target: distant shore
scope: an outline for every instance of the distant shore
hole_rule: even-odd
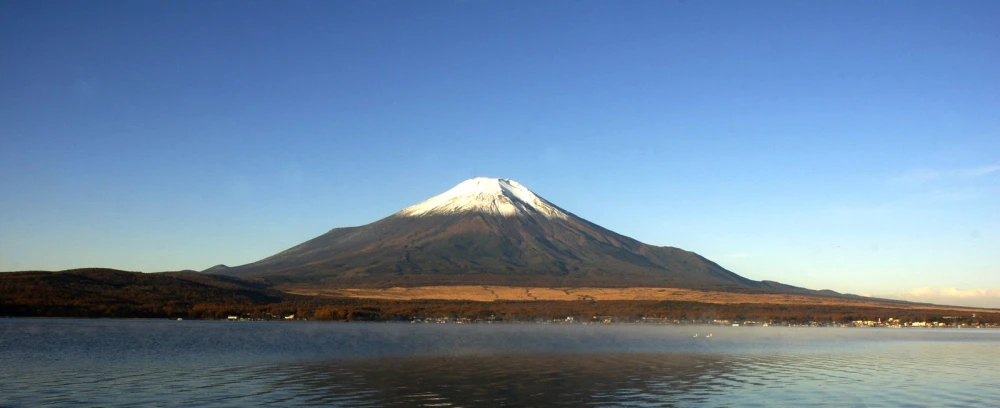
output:
[[[819,305],[873,307],[884,307],[888,304],[895,308],[906,309],[934,309],[961,312],[1000,313],[1000,310],[955,306],[921,304],[901,301],[889,303],[885,300],[860,297],[822,296],[791,294],[753,294],[660,287],[602,288],[591,287],[565,288],[497,286],[489,285],[463,285],[459,286],[439,286],[397,287],[381,289],[371,288],[286,288],[287,293],[299,295],[408,301],[416,300],[472,301],[483,302],[506,301],[678,301],[717,304],[761,303],[787,305]]]
[[[82,269],[58,272],[17,272],[0,274],[0,316],[35,317],[213,319],[434,322],[471,323],[477,322],[588,323],[719,324],[805,326],[872,326],[905,327],[912,324],[954,327],[977,327],[1000,324],[1000,310],[923,304],[846,295],[821,295],[762,293],[742,293],[654,287],[610,288],[557,288],[475,285],[396,288],[313,288],[273,286],[267,282],[191,272],[177,272],[148,274],[105,269]]]

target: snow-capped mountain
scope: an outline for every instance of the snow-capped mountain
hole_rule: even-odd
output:
[[[752,281],[729,271],[697,254],[676,248],[651,246],[603,228],[562,209],[512,179],[476,178],[468,180],[441,194],[375,222],[359,227],[336,228],[320,236],[260,261],[231,268],[216,268],[211,272],[243,276],[261,276],[279,283],[315,284],[338,286],[405,286],[467,284],[567,287],[603,287],[656,286],[704,289],[745,290],[776,288],[773,283]]]
[[[567,219],[569,216],[561,209],[541,198],[525,187],[513,180],[480,177],[468,180],[445,192],[401,211],[396,215],[404,216],[451,215],[474,212],[495,216],[507,217],[526,216],[524,217],[539,216],[545,218]]]

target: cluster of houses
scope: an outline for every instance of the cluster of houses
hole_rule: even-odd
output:
[[[438,324],[445,324],[452,323],[459,324],[482,323],[481,319],[458,318],[444,317],[434,318],[412,317],[410,323]],[[492,321],[488,321],[486,322],[492,323]]]
[[[993,328],[998,326],[994,324],[982,323],[975,320],[975,314],[973,314],[971,319],[960,316],[945,316],[941,318],[942,321],[923,321],[903,322],[899,319],[889,317],[883,322],[880,318],[876,320],[860,320],[852,321],[850,325],[844,326],[857,327],[875,327],[898,328],[942,328],[946,327],[957,328]]]
[[[410,323],[439,324],[446,324],[450,323],[459,324],[475,324],[479,323],[486,324],[496,323],[500,321],[494,314],[486,317],[473,319],[469,318],[438,317],[437,318],[425,317],[417,317],[415,316],[410,319]]]
[[[282,320],[288,320],[286,321],[296,320],[295,314],[292,314],[284,316],[275,315],[259,316],[251,316],[247,314],[243,316],[233,315],[228,315],[226,320],[231,321],[259,321]]]
[[[847,323],[827,321],[791,322],[747,320],[712,319],[694,320],[659,317],[643,317],[636,319],[626,319],[615,316],[596,315],[589,318],[579,319],[573,316],[554,318],[536,318],[525,321],[516,321],[520,323],[551,324],[603,324],[622,323],[671,325],[704,324],[739,327],[747,326],[822,327],[936,328],[1000,328],[1000,324],[980,323],[974,316],[946,316],[934,321],[905,321],[892,317],[883,320],[879,318],[872,320],[855,320]],[[436,317],[412,317],[409,323],[440,324],[484,324],[501,323],[505,321],[495,315],[476,318]],[[303,318],[297,318],[295,314],[283,315],[270,314],[262,315],[252,315],[248,313],[241,315],[228,315],[226,320],[231,321],[307,320]]]
[[[962,317],[945,317],[941,320],[951,320],[944,322],[940,321],[924,322],[904,322],[896,318],[869,320],[856,320],[848,323],[811,321],[807,322],[793,322],[715,319],[707,320],[684,320],[660,317],[644,317],[634,320],[621,318],[614,316],[602,316],[596,315],[588,319],[581,319],[571,316],[550,319],[544,318],[537,318],[516,323],[553,324],[580,324],[584,325],[621,323],[642,324],[677,325],[694,324],[707,324],[736,327],[749,326],[767,327],[772,326],[795,327],[873,327],[894,328],[951,327],[966,328],[998,328],[1000,325],[974,322]],[[504,322],[495,316],[474,319],[464,318],[442,317],[433,318],[429,317],[414,317],[410,319],[410,323],[463,324],[486,324]]]

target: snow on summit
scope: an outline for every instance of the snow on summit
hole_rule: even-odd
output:
[[[568,218],[567,214],[547,201],[539,197],[527,188],[513,180],[481,177],[464,181],[453,188],[416,205],[406,208],[397,214],[404,216],[448,215],[472,212],[478,212],[507,217],[539,215],[548,218]]]

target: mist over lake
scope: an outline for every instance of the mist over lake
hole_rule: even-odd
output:
[[[0,406],[241,406],[267,404],[282,406],[574,406],[590,405],[771,406],[831,405],[846,406],[951,405],[988,405],[998,400],[1000,331],[981,329],[865,329],[631,325],[568,325],[498,324],[492,325],[124,320],[1,319],[0,334]]]

